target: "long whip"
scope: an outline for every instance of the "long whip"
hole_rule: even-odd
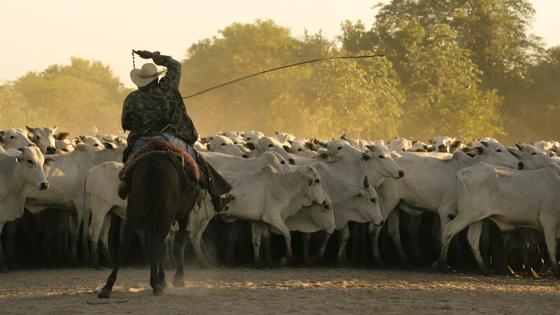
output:
[[[188,99],[202,94],[243,80],[260,75],[271,72],[288,68],[301,65],[319,62],[331,60],[350,59],[354,59],[377,58],[377,57],[382,58],[386,56],[383,54],[376,54],[372,55],[345,56],[330,57],[313,59],[282,66],[265,70],[235,79],[212,87],[202,90],[190,95],[184,96],[183,99]]]

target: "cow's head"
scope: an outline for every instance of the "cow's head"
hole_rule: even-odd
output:
[[[309,202],[303,205],[308,206],[314,204],[320,205],[330,209],[330,206],[325,197],[326,193],[324,192],[323,187],[321,181],[321,177],[315,168],[311,166],[306,166],[299,169],[298,172],[300,173],[305,184],[303,189],[306,199]]]
[[[0,131],[0,142],[5,149],[15,149],[35,145],[28,137],[28,133],[26,130],[18,128],[12,128],[4,131]]]
[[[511,150],[509,151],[517,157],[522,162],[526,169],[536,169],[544,167],[551,163],[558,162],[558,161],[552,158],[544,152],[540,150],[535,146],[528,144],[516,144],[517,150]]]
[[[44,164],[50,164],[53,160],[49,158],[46,159],[37,146],[31,146],[17,149],[21,152],[16,158],[17,165],[22,171],[23,178],[27,184],[34,185],[40,190],[48,189],[49,183],[45,175]]]
[[[494,142],[480,141],[477,143],[475,143],[474,150],[475,156],[482,162],[498,166],[502,166],[511,168],[516,169],[524,169],[524,163],[518,159],[518,157],[513,154],[504,145]]]
[[[240,157],[244,157],[244,152],[241,151],[238,146],[234,144],[234,143],[229,137],[220,135],[216,135],[214,136],[208,137],[207,149],[210,151],[222,153]]]
[[[374,188],[369,182],[367,176],[364,179],[363,185],[360,187],[353,202],[353,207],[358,210],[362,218],[379,226],[384,224],[383,217],[381,211],[379,199],[377,192]]]
[[[26,125],[26,127],[30,134],[30,137],[40,149],[44,154],[56,154],[55,134],[57,130],[57,126],[53,126],[52,128],[45,127],[41,128],[32,128]]]
[[[451,145],[454,143],[456,139],[454,138],[449,137],[445,136],[440,136],[432,139],[431,138],[432,151],[434,151],[444,153],[450,153],[451,151]]]
[[[412,141],[408,139],[404,138],[397,137],[393,139],[392,139],[389,144],[389,151],[394,152],[403,153],[401,152],[409,151],[412,147]]]
[[[405,175],[403,170],[397,165],[386,146],[379,144],[374,145],[367,146],[368,150],[362,156],[362,160],[372,163],[373,167],[377,173],[384,177],[392,177],[397,179],[401,178]]]

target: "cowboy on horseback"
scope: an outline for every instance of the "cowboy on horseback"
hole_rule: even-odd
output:
[[[181,71],[181,63],[168,56],[162,55],[158,52],[152,52],[141,50],[132,52],[145,59],[152,59],[153,63],[145,63],[141,69],[133,69],[130,73],[131,79],[138,88],[127,96],[124,102],[122,116],[122,129],[130,131],[127,139],[128,145],[123,154],[123,162],[126,163],[130,156],[151,140],[162,139],[186,151],[198,164],[202,173],[201,184],[210,194],[215,210],[219,212],[231,198],[227,193],[232,189],[224,178],[195,151],[192,146],[198,137],[197,131],[186,111],[183,99],[178,89]],[[120,197],[125,197],[128,191],[128,186],[125,178],[119,192]],[[159,71],[156,65],[165,66],[167,71]],[[162,78],[157,80],[164,72],[167,72]]]

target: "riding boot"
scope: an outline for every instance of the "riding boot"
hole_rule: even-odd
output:
[[[227,204],[235,198],[228,193],[232,188],[225,178],[223,178],[197,151],[196,155],[198,164],[202,173],[201,184],[202,187],[207,190],[211,197],[211,201],[213,205],[216,212],[220,212],[223,211]]]

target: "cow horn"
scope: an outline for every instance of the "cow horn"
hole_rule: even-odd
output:
[[[518,143],[514,145],[516,145],[516,146],[519,150],[523,150],[523,145],[519,143]]]

